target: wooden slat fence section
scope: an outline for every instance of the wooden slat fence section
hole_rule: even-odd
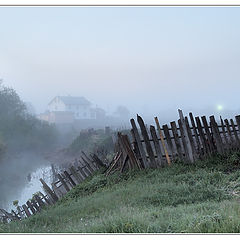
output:
[[[82,160],[83,161],[79,160],[79,165],[75,167],[71,166],[68,170],[63,171],[63,173],[56,173],[57,181],[51,183],[51,187],[42,179],[40,179],[44,191],[46,195],[45,195],[40,192],[36,193],[31,199],[21,206],[17,206],[17,214],[13,210],[9,213],[1,208],[0,211],[3,215],[0,219],[5,222],[17,220],[21,220],[25,218],[29,217],[41,211],[41,209],[47,206],[54,204],[75,186],[94,174],[98,170],[100,166],[105,166],[103,162],[96,156],[95,157],[96,164],[99,166],[98,168],[94,166],[93,161],[83,151],[82,156],[83,156]],[[132,151],[129,141],[129,151]]]
[[[207,120],[206,116],[194,117],[192,113],[189,113],[189,117],[183,115],[182,111],[179,110],[180,119],[176,122],[170,122],[170,128],[166,123],[161,127],[157,118],[155,118],[156,128],[157,126],[158,136],[154,125],[150,125],[149,130],[140,115],[137,115],[137,121],[139,125],[139,128],[137,127],[134,119],[130,120],[132,128],[131,131],[132,139],[131,146],[136,157],[139,161],[143,163],[143,168],[153,167],[153,158],[155,158],[155,167],[163,166],[166,161],[169,163],[179,159],[183,161],[192,163],[199,159],[216,153],[223,154],[227,153],[229,150],[240,149],[240,115],[235,116],[236,124],[233,119],[223,121],[221,116],[218,123],[212,115]]]

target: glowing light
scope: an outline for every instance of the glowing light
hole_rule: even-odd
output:
[[[219,111],[223,110],[223,106],[222,105],[218,105],[217,108],[218,112]]]

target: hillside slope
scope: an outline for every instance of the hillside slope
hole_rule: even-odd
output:
[[[49,232],[106,233],[160,233],[227,232],[240,232],[240,205],[238,200],[240,191],[240,153],[233,153],[226,157],[221,157],[217,156],[210,159],[203,160],[193,165],[185,165],[181,163],[176,163],[171,166],[160,169],[128,172],[122,175],[117,173],[106,178],[102,173],[98,173],[73,189],[62,199],[54,206],[45,209],[40,213],[20,222],[15,222],[0,225],[0,232],[41,232],[45,233]]]

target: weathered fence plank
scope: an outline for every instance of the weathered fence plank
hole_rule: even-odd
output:
[[[179,158],[183,160],[183,155],[181,145],[179,138],[177,127],[176,123],[177,122],[173,121],[170,123],[171,127],[171,128],[173,135],[176,147],[177,153]]]
[[[194,134],[194,135],[196,142],[197,147],[196,147],[198,154],[201,154],[201,145],[197,130],[197,129],[194,119],[193,115],[190,111],[189,115],[191,122]]]
[[[163,166],[165,161],[163,159],[160,145],[158,139],[155,127],[151,125],[150,128],[151,135],[153,140],[154,145],[157,157],[157,165],[159,166]]]
[[[69,181],[73,188],[75,185],[76,187],[76,183],[75,182],[67,171],[65,169],[64,174]]]
[[[150,143],[148,133],[145,126],[143,119],[138,115],[137,116],[137,120],[140,127],[141,131],[144,141],[150,162],[150,166],[153,167],[157,166],[156,165],[155,159],[151,144]]]
[[[214,138],[218,153],[223,154],[224,154],[223,144],[222,139],[219,132],[218,126],[214,117],[215,116],[210,116],[210,124],[212,128],[213,134],[213,138]]]
[[[214,151],[214,146],[212,140],[211,134],[209,130],[209,126],[207,122],[207,120],[205,116],[202,116],[201,118],[202,120],[206,135],[207,139],[207,144],[209,147],[210,153],[213,153]]]
[[[67,192],[71,191],[70,190],[69,186],[67,184],[62,176],[58,173],[57,176],[59,180]]]
[[[168,151],[165,144],[161,128],[159,122],[159,121],[157,117],[153,118],[155,119],[155,121],[157,128],[160,138],[162,144],[166,157],[168,165],[171,165],[171,161],[169,156]]]
[[[24,204],[23,203],[22,207],[25,212],[28,218],[29,216],[30,218],[31,214],[28,209],[26,205]]]
[[[76,170],[72,165],[69,169],[69,171],[70,171],[72,175],[75,179],[77,181],[77,185],[78,184],[84,180],[80,175],[81,174],[78,174]]]
[[[28,209],[29,207],[33,215],[34,214],[36,213],[36,211],[33,206],[31,202],[28,200],[26,203],[28,207]]]
[[[168,127],[168,125],[166,124],[162,126],[165,137],[168,147],[169,152],[168,152],[172,157],[173,162],[175,160],[174,151],[173,145],[170,135]]]
[[[230,143],[231,148],[234,148],[234,144],[235,146],[234,141],[231,131],[230,126],[228,120],[229,119],[225,119],[224,121],[226,126],[227,131]]]
[[[139,133],[135,123],[134,119],[131,119],[130,121],[134,135],[138,146],[139,152],[141,156],[144,169],[145,167],[146,169],[149,165],[149,163],[148,163],[145,151],[143,147],[143,145],[141,141]]]
[[[50,195],[54,202],[55,202],[59,199],[58,198],[56,195],[51,189],[45,182],[41,177],[40,180],[41,184],[42,182],[43,188],[46,192],[49,196]]]
[[[184,119],[183,113],[182,110],[178,109],[180,119],[181,125],[182,123],[182,128],[183,132],[181,133],[183,133],[182,138],[185,139],[186,145],[186,153],[185,151],[188,161],[190,161],[192,164],[194,161],[194,156],[192,146],[190,142],[190,140],[188,134],[186,123]]]

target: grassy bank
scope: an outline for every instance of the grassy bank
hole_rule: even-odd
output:
[[[67,232],[90,233],[148,233],[193,233],[198,232],[202,233],[213,232],[240,232],[240,205],[238,201],[240,188],[240,153],[234,153],[226,157],[222,157],[216,156],[210,159],[202,160],[193,165],[185,165],[181,163],[176,163],[171,166],[160,169],[141,171],[134,171],[126,173],[122,175],[116,174],[106,177],[99,173],[73,189],[61,200],[55,206],[44,209],[41,213],[20,222],[15,222],[0,225],[0,232]]]

